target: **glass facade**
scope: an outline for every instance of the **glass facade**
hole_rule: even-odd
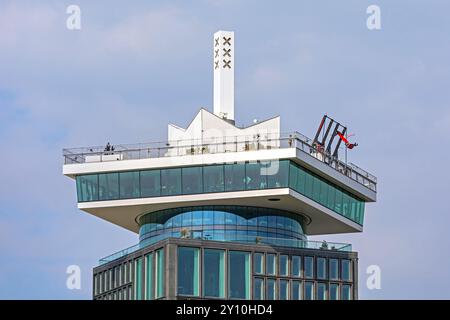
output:
[[[353,284],[340,279],[331,281],[318,279],[317,276],[310,278],[303,278],[302,272],[293,271],[300,269],[303,261],[314,261],[315,273],[319,273],[318,266],[325,265],[330,266],[348,264],[350,269],[354,267],[353,260],[336,256],[322,257],[319,252],[305,256],[300,253],[282,252],[275,253],[263,249],[256,251],[251,250],[246,251],[192,246],[187,246],[185,240],[177,240],[185,243],[172,246],[176,259],[174,268],[165,269],[164,262],[166,252],[164,248],[156,248],[151,251],[144,251],[142,255],[129,260],[121,261],[115,265],[111,265],[99,272],[94,271],[94,279],[93,290],[95,299],[144,299],[167,298],[165,280],[169,283],[168,288],[174,287],[176,296],[182,298],[190,297],[247,299],[314,300],[324,300],[353,299]],[[277,273],[270,275],[263,265],[267,261],[278,261]],[[286,264],[291,266],[285,275],[281,275],[283,267],[279,264]],[[173,272],[167,276],[166,272]],[[255,264],[261,266],[255,268]],[[330,275],[334,272],[329,271]]]
[[[276,298],[276,279],[269,278],[268,280],[267,278],[267,282],[266,299],[269,300],[275,300]]]
[[[179,295],[199,296],[199,248],[183,247],[178,247],[178,259],[177,267],[178,265],[177,274],[178,278],[177,283],[178,287],[177,291]]]
[[[304,283],[305,287],[304,300],[314,300],[314,282],[307,281]]]
[[[165,282],[164,284],[165,276],[165,268],[164,249],[160,249],[156,251],[156,286],[156,298],[160,298],[164,296]]]
[[[292,281],[292,293],[291,300],[301,300],[303,296],[302,293],[302,285],[301,281],[294,281],[296,280]]]
[[[268,276],[269,275],[276,275],[276,254],[267,254],[266,260],[267,262],[266,268]]]
[[[327,285],[324,283],[318,283],[317,286],[317,299],[320,300],[327,300]]]
[[[364,202],[336,185],[289,160],[271,160],[273,161],[253,162],[197,166],[178,168],[129,171],[82,175],[76,176],[78,202],[125,199],[144,197],[151,197],[218,192],[284,188],[288,187],[345,217],[361,225],[363,224],[364,212]]]
[[[351,264],[350,260],[341,260],[342,266],[342,270],[341,272],[342,276],[342,280],[345,281],[351,281],[352,274],[351,273]]]
[[[225,241],[256,242],[263,240],[268,243],[281,245],[288,241],[296,241],[300,243],[306,238],[303,232],[303,218],[299,215],[274,209],[236,206],[203,206],[201,207],[189,207],[163,210],[146,214],[139,219],[140,229],[139,237],[141,242],[146,244],[155,242],[170,237]]]
[[[286,255],[280,255],[279,258],[279,275],[282,276],[288,276],[288,256]]]
[[[203,296],[210,297],[221,298],[225,298],[225,277],[224,273],[225,267],[225,260],[224,262],[225,255],[224,250],[208,249],[204,249],[203,266]]]
[[[329,276],[330,280],[338,280],[339,278],[339,268],[338,259],[329,259]]]
[[[304,264],[304,277],[307,278],[313,278],[314,276],[314,258],[308,256],[303,259],[305,259]]]
[[[228,294],[230,299],[250,299],[250,255],[248,252],[234,251],[230,251],[228,257],[228,279],[229,283],[228,290]]]
[[[321,257],[317,258],[317,278],[320,279],[326,279],[327,277],[327,271],[326,262],[326,258],[322,258]]]
[[[292,260],[291,275],[294,277],[300,277],[301,275],[301,257],[299,256],[292,256]]]
[[[264,254],[262,253],[255,253],[253,256],[253,269],[254,273],[259,274],[263,274],[264,272]]]
[[[339,285],[335,283],[331,283],[329,289],[329,299],[332,300],[338,300],[339,298]]]
[[[265,299],[264,294],[264,280],[265,279],[256,277],[254,278],[253,289],[253,300],[263,300]]]

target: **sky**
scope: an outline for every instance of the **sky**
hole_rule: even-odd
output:
[[[137,243],[137,235],[77,209],[75,182],[62,175],[62,148],[103,145],[108,141],[115,143],[133,143],[165,140],[168,122],[186,126],[202,106],[212,111],[212,34],[219,29],[235,31],[235,115],[237,124],[245,125],[280,114],[283,132],[297,131],[312,137],[324,113],[347,125],[360,145],[349,153],[350,161],[378,176],[378,201],[366,205],[364,232],[313,238],[352,243],[354,250],[359,252],[359,293],[361,299],[450,299],[450,240],[448,233],[450,222],[449,182],[450,140],[450,2],[434,0],[255,1],[220,0],[176,1],[0,1],[0,299],[91,299],[92,268],[98,264],[98,259]],[[381,290],[370,290],[366,285],[366,268],[375,264],[381,269]],[[81,8],[81,30],[68,30],[66,8],[73,3]],[[81,290],[68,290],[66,268],[70,265],[81,266]],[[381,8],[381,30],[369,30],[366,25],[368,6],[374,4]]]

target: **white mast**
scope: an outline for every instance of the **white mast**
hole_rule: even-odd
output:
[[[234,124],[234,44],[234,32],[226,31],[218,31],[214,34],[213,45],[213,57],[214,65],[213,63],[214,75],[214,106],[213,110],[215,115],[228,120]]]

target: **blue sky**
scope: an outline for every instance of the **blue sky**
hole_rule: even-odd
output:
[[[327,113],[347,124],[360,145],[352,151],[350,160],[378,176],[378,203],[367,205],[364,233],[326,237],[331,240],[352,243],[360,258],[360,297],[366,299],[450,298],[450,239],[447,232],[450,221],[449,189],[450,133],[450,19],[450,3],[444,0],[412,1],[351,0],[339,1],[238,1],[231,0],[176,1],[0,1],[0,7],[0,227],[0,298],[37,299],[91,299],[91,273],[99,258],[136,243],[137,235],[77,210],[74,181],[62,176],[62,148],[105,144],[107,140],[118,144],[165,140],[167,122],[186,126],[201,106],[212,110],[212,34],[219,29],[235,31],[236,87],[236,118],[238,124],[250,124],[254,118],[263,119],[280,114],[284,131],[296,130],[308,136],[313,135],[322,115]],[[66,6],[77,3],[82,9],[82,30],[70,32],[66,27]],[[369,31],[366,27],[366,9],[372,3],[381,7],[382,31]],[[66,266],[78,264],[82,271],[82,290],[66,289]],[[366,266],[377,264],[382,270],[381,290],[366,289]]]

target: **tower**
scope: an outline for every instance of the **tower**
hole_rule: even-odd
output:
[[[376,178],[361,168],[343,161],[298,132],[281,134],[279,116],[243,128],[234,126],[234,36],[232,32],[219,31],[214,36],[214,113],[202,108],[187,128],[169,124],[166,144],[148,144],[64,149],[63,174],[76,180],[78,208],[139,235],[139,243],[102,258],[93,271],[93,299],[181,299],[185,298],[216,299],[358,299],[357,255],[349,244],[309,240],[307,236],[357,232],[363,232],[365,203],[376,201]]]

